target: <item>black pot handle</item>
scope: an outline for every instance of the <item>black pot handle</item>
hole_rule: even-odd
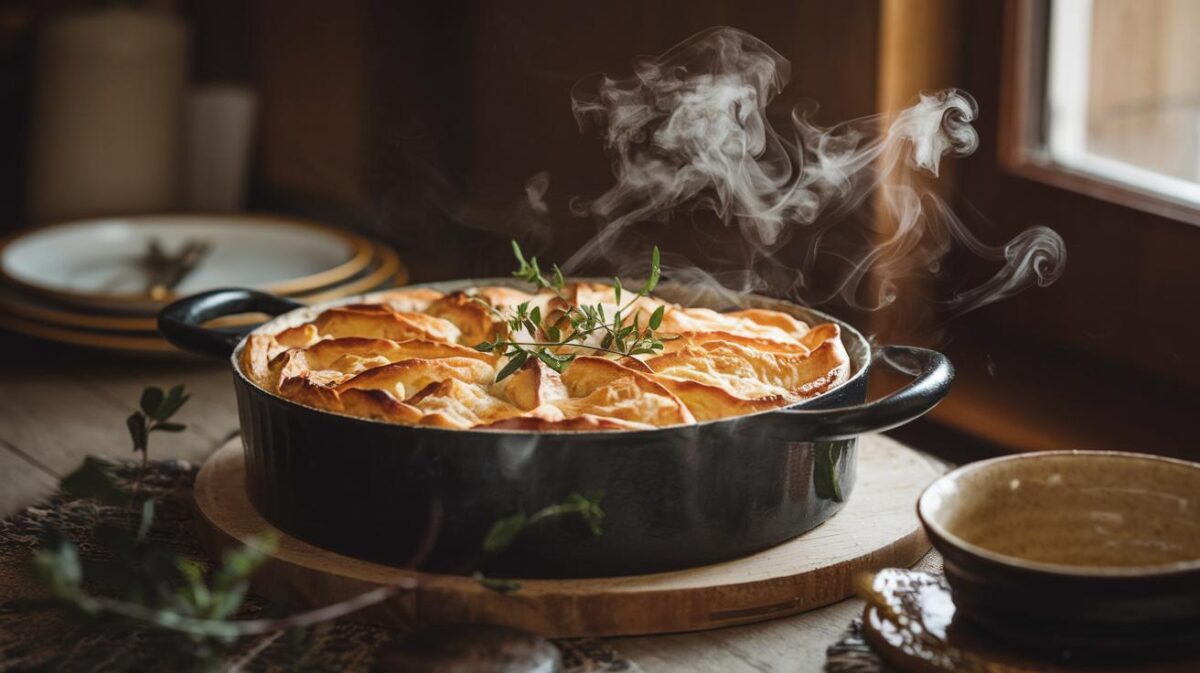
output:
[[[909,384],[877,400],[854,406],[823,409],[787,409],[774,412],[803,424],[803,440],[830,440],[852,437],[863,433],[878,432],[896,427],[915,419],[932,409],[947,395],[955,370],[947,357],[937,351],[911,346],[882,346],[875,351],[874,361],[883,363],[899,371],[915,377]]]
[[[224,316],[255,312],[276,316],[289,312],[305,305],[293,300],[249,289],[218,289],[197,294],[175,301],[161,310],[158,317],[158,330],[171,344],[183,350],[197,354],[228,358],[241,339],[256,326],[219,329],[202,327],[205,322]]]

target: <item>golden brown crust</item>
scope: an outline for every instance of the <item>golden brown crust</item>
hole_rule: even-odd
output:
[[[389,393],[383,390],[371,389],[350,389],[338,393],[342,412],[355,416],[406,424],[418,424],[423,414],[417,409],[398,401]]]
[[[385,304],[399,312],[424,312],[431,304],[444,296],[441,292],[425,288],[406,288],[386,292],[378,298],[379,303]]]
[[[781,397],[797,400],[817,395],[844,381],[849,375],[849,362],[835,325],[829,325],[830,329],[821,332],[826,338],[811,351],[779,352],[757,350],[729,341],[712,341],[699,344],[689,344],[674,352],[650,359],[647,363],[657,374],[674,379],[687,380],[726,391],[735,398],[746,401],[762,400]]]
[[[769,352],[807,353],[810,349],[802,343],[797,341],[780,341],[759,337],[747,336],[722,330],[697,332],[684,332],[675,338],[664,340],[664,353],[671,353],[679,350],[689,345],[701,345],[711,342],[721,342],[732,343],[755,350]]]
[[[241,364],[242,372],[252,381],[261,387],[269,388],[268,379],[270,375],[269,362],[272,355],[271,350],[276,341],[271,335],[261,334],[251,334],[247,339],[241,355]]]
[[[799,399],[783,394],[776,394],[755,398],[742,398],[721,387],[684,379],[680,379],[668,376],[661,376],[657,379],[676,396],[683,401],[698,421],[704,421],[749,414],[785,406]]]
[[[674,307],[666,311],[660,328],[662,332],[677,334],[722,331],[777,342],[793,342],[797,340],[795,333],[806,329],[803,323],[784,315],[777,321],[771,321],[764,315],[765,311],[761,309],[745,312],[752,315],[742,315],[731,313],[721,313],[705,308],[688,308]],[[774,322],[786,327],[777,326]]]
[[[478,297],[497,309],[512,307],[524,302],[528,302],[532,305],[544,305],[550,298],[546,295],[532,295],[514,288],[494,286],[490,287],[476,288],[473,296]]]
[[[809,331],[809,327],[804,323],[787,314],[778,311],[763,309],[745,309],[726,313],[725,315],[737,318],[741,318],[760,326],[774,328],[779,330],[791,338],[799,340]]]
[[[582,356],[575,359],[562,377],[570,398],[554,404],[568,417],[592,413],[629,421],[663,425],[686,424],[695,422],[694,416],[678,398],[652,376],[639,372],[608,359],[592,356]]]
[[[470,384],[454,379],[450,379],[433,383],[405,402],[423,412],[421,424],[442,427],[468,428],[493,422],[518,415],[521,410],[489,394],[484,386]]]
[[[720,313],[706,309],[681,307],[652,298],[622,298],[623,324],[645,326],[657,308],[664,309],[659,334],[666,344],[661,354],[612,358],[576,344],[558,351],[577,355],[561,375],[534,356],[512,375],[497,383],[494,378],[509,359],[473,347],[508,332],[504,312],[526,301],[549,319],[566,304],[550,291],[533,295],[509,288],[478,288],[446,294],[425,290],[399,290],[377,297],[378,303],[344,305],[328,309],[309,322],[270,334],[252,334],[239,359],[244,374],[262,388],[304,405],[379,421],[455,429],[475,428],[550,431],[633,430],[694,423],[777,408],[824,392],[848,378],[849,364],[836,324],[809,326],[784,313],[762,309]],[[576,282],[561,289],[570,302],[604,306],[607,315],[614,315],[618,306],[611,286]],[[599,346],[604,332],[598,331],[586,343]],[[522,332],[520,340],[546,337]]]
[[[446,320],[421,313],[396,311],[385,305],[347,305],[329,309],[320,314],[312,323],[322,336],[337,338],[342,337],[369,336],[397,341],[420,339],[450,343],[458,343],[461,332],[454,324]]]
[[[434,360],[416,359],[401,360],[365,371],[338,385],[339,391],[355,388],[381,389],[393,394],[398,399],[406,399],[430,384],[452,379],[483,385],[489,384],[494,376],[494,367],[474,359],[453,357]]]
[[[342,411],[342,405],[339,394],[332,388],[315,383],[303,376],[299,376],[280,381],[278,393],[287,398],[308,406],[330,409],[336,411]]]
[[[531,358],[515,373],[494,386],[494,391],[506,400],[519,408],[527,411],[569,397],[567,390],[559,374],[548,367],[541,360]]]
[[[501,429],[543,432],[566,431],[580,432],[618,430],[651,430],[657,428],[654,425],[589,414],[583,414],[570,418],[551,420],[534,416],[518,416],[480,426],[481,429]]]
[[[493,338],[494,324],[491,309],[462,292],[454,292],[431,304],[427,310],[428,314],[448,321],[454,324],[460,332],[460,338],[466,343],[479,343]]]
[[[280,345],[290,348],[303,348],[308,347],[317,341],[320,337],[320,333],[316,325],[309,323],[296,327],[284,330],[275,335],[275,339]]]
[[[344,337],[319,341],[305,351],[309,361],[315,367],[331,366],[348,356],[364,358],[381,358],[390,363],[405,359],[439,359],[451,357],[458,357],[474,359],[493,364],[497,357],[462,345],[419,339],[411,339],[398,342],[393,340],[358,337]]]

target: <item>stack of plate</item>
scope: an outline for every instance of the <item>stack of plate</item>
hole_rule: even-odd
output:
[[[0,328],[51,341],[138,354],[169,354],[177,352],[156,333],[157,310],[179,297],[218,287],[251,287],[313,303],[404,284],[408,273],[393,250],[362,237],[315,223],[262,215],[157,215],[86,220],[48,226],[18,233],[0,243]],[[155,281],[152,248],[171,258],[191,243],[205,250],[182,277],[172,280],[169,289]]]

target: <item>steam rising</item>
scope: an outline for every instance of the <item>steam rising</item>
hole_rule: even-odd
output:
[[[599,257],[619,263],[627,246],[618,244],[628,229],[649,220],[664,220],[684,210],[707,210],[741,231],[746,271],[734,279],[740,290],[777,288],[779,278],[787,278],[787,293],[814,303],[840,296],[856,308],[880,308],[895,300],[894,281],[917,271],[933,271],[954,243],[1003,266],[990,280],[947,301],[946,307],[959,314],[1013,294],[1032,285],[1048,285],[1061,275],[1066,258],[1061,237],[1045,227],[1030,228],[1000,248],[983,243],[915,178],[918,172],[936,176],[943,156],[972,154],[979,140],[971,123],[978,111],[973,98],[955,89],[921,94],[916,104],[891,118],[869,117],[823,129],[810,121],[804,109],[795,109],[782,134],[767,119],[767,107],[790,78],[790,63],[762,41],[734,28],[713,28],[690,38],[661,56],[636,60],[632,78],[614,79],[600,75],[580,81],[572,91],[573,111],[582,131],[594,131],[605,141],[617,182],[594,201],[573,203],[575,214],[596,217],[600,232],[563,267],[570,272]],[[873,195],[888,227],[872,236],[874,244],[853,257],[829,252],[823,244],[833,219],[855,209]],[[832,296],[805,296],[810,271],[820,258],[831,258],[843,271]],[[803,236],[804,257],[797,268],[784,267],[773,255],[795,236]],[[864,298],[859,284],[869,275],[881,281],[872,297]]]

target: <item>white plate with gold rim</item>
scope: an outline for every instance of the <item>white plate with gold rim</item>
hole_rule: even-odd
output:
[[[93,350],[116,352],[131,356],[164,359],[195,360],[195,356],[179,350],[167,342],[155,331],[155,318],[77,314],[64,309],[46,308],[33,303],[16,304],[0,301],[0,332],[7,331],[42,340]],[[362,283],[378,277],[379,270],[373,272],[359,282],[348,284],[346,296],[372,291],[389,289],[405,278],[401,266],[401,272],[394,272],[381,283],[375,284],[364,290]],[[246,328],[260,323],[269,316],[246,314],[221,318],[208,323],[211,328]],[[329,298],[322,296],[316,300],[323,301]]]
[[[153,314],[115,312],[111,310],[88,310],[59,302],[36,293],[23,292],[20,288],[0,284],[0,316],[6,315],[23,321],[54,328],[78,329],[105,332],[145,332],[155,336],[157,328],[157,316]],[[402,285],[407,282],[408,272],[394,251],[382,246],[377,246],[372,264],[361,272],[338,284],[318,288],[315,292],[292,295],[297,300],[312,303]],[[251,324],[248,320],[227,320],[226,325]]]
[[[193,359],[175,348],[155,333],[151,332],[96,332],[78,328],[50,325],[6,314],[0,314],[0,329],[47,341],[96,350],[114,351],[132,355],[144,355],[158,357],[177,357],[183,359]]]
[[[8,283],[83,307],[134,310],[145,314],[178,297],[219,287],[242,286],[283,294],[302,293],[337,284],[365,270],[372,261],[373,247],[367,239],[320,224],[265,215],[148,215],[93,219],[46,226],[12,235],[0,245],[0,274]],[[211,247],[209,251],[176,287],[171,295],[157,299],[147,295],[147,275],[142,261],[152,240],[168,253],[177,251],[190,241],[203,241]]]

